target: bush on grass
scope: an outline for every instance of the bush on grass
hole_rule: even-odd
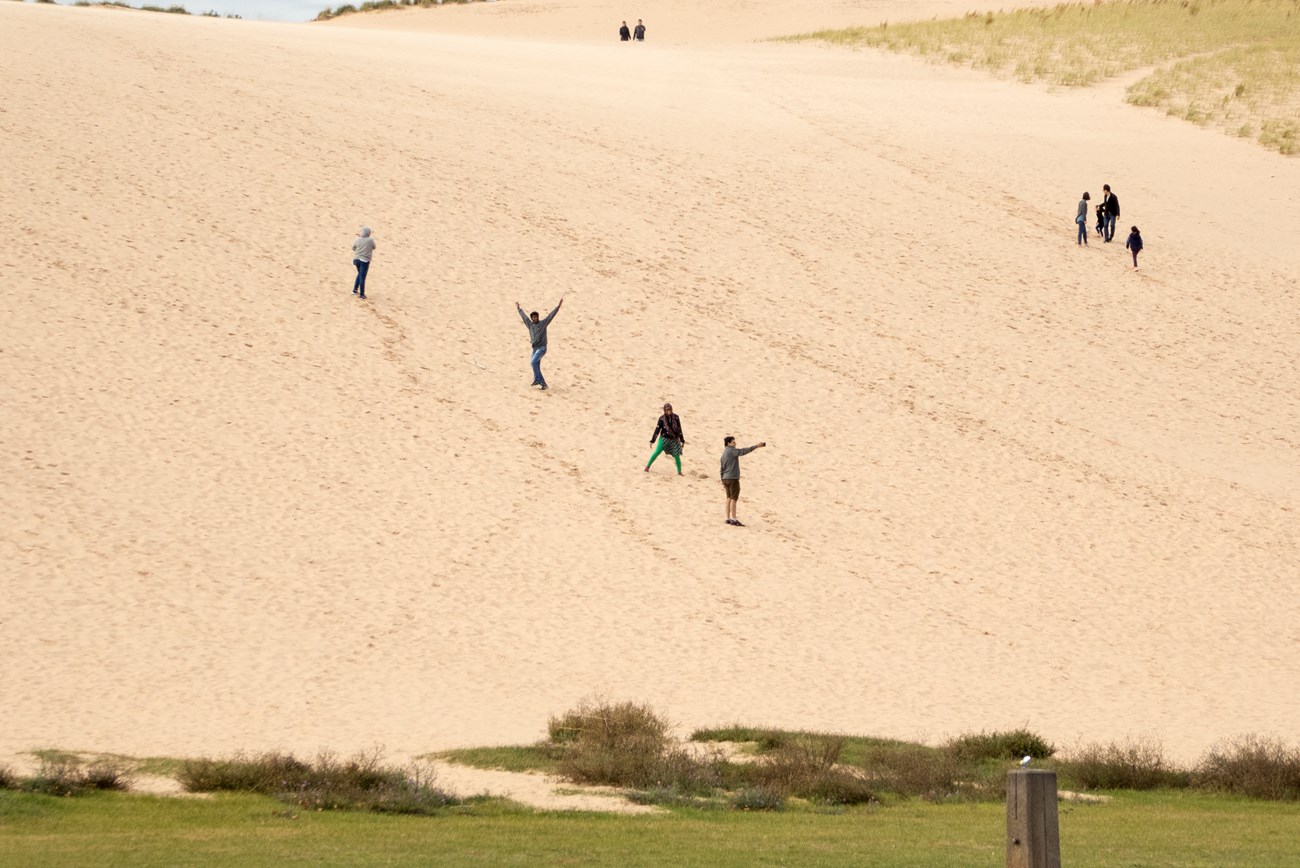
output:
[[[129,789],[131,776],[126,768],[119,763],[104,759],[97,760],[89,764],[74,755],[62,754],[53,754],[41,757],[41,763],[35,776],[23,779],[15,779],[15,788],[27,792],[57,796],[77,796],[96,790],[110,790],[125,791]]]
[[[1300,749],[1290,747],[1279,739],[1252,735],[1247,735],[1223,741],[1211,748],[1195,770],[1194,779],[1198,787],[1257,798],[1284,801],[1300,801]]]
[[[1027,755],[1039,760],[1054,755],[1057,749],[1038,735],[1026,729],[1007,731],[982,732],[958,736],[949,742],[945,748],[959,761],[972,762],[988,759],[1004,760],[1009,759],[1018,760]]]
[[[379,751],[371,751],[344,761],[327,752],[321,753],[314,763],[307,763],[288,754],[268,753],[255,757],[238,756],[222,760],[203,759],[186,761],[177,778],[189,792],[239,791],[268,795],[302,808],[318,810],[350,810],[406,814],[430,814],[459,802],[434,786],[434,773],[428,765],[414,764],[404,769],[383,766]]]
[[[758,787],[743,789],[733,794],[729,799],[729,803],[734,809],[742,811],[779,811],[785,806],[786,798],[782,793]]]
[[[1186,787],[1190,782],[1190,775],[1174,767],[1165,757],[1162,745],[1156,739],[1144,738],[1106,744],[1096,743],[1087,744],[1073,752],[1059,767],[1062,774],[1083,789],[1118,789],[1147,790],[1165,787]]]
[[[1005,793],[1005,782],[999,784],[998,779],[1006,777],[1001,771],[993,779],[981,774],[973,763],[961,763],[950,751],[913,744],[870,749],[862,763],[872,783],[882,790],[906,797],[918,797],[927,801],[938,802],[956,799],[1001,799]]]
[[[871,783],[862,771],[839,764],[845,740],[839,736],[803,734],[787,740],[767,757],[751,766],[745,776],[756,790],[784,797],[798,797],[826,804],[859,804],[874,801],[875,797]]]
[[[669,757],[669,722],[648,706],[629,702],[617,703],[596,699],[585,700],[574,709],[549,720],[548,730],[551,741],[565,749],[557,770],[561,775],[579,783],[640,787],[670,783],[665,777],[669,766],[686,766],[690,758],[683,756]]]

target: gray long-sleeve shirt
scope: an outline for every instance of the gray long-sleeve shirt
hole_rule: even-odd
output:
[[[733,446],[725,446],[721,458],[721,479],[740,479],[740,473],[739,458],[759,448],[757,445],[743,448],[737,448]]]
[[[533,323],[529,316],[520,309],[518,311],[521,318],[529,330],[532,348],[537,349],[547,347],[547,328],[558,311],[558,307],[536,323]]]

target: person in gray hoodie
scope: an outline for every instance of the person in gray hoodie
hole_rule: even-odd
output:
[[[563,304],[563,297],[554,309],[544,318],[539,318],[539,314],[536,310],[526,316],[517,301],[516,308],[521,318],[529,331],[532,350],[531,361],[534,377],[531,386],[539,386],[543,390],[548,390],[547,385],[540,368],[541,359],[547,353],[547,328]]]
[[[725,436],[724,441],[724,451],[721,457],[721,479],[726,499],[726,524],[743,528],[744,525],[736,517],[736,512],[740,490],[740,471],[739,458],[755,450],[767,446],[764,441],[753,446],[737,449],[734,436]]]
[[[366,299],[365,288],[366,278],[376,244],[369,227],[362,227],[352,245],[354,258],[353,263],[357,270],[357,275],[352,292],[359,295],[360,299]]]

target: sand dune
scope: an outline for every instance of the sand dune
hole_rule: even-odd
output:
[[[1058,741],[1152,733],[1187,759],[1221,736],[1255,730],[1294,738],[1299,709],[1300,320],[1293,216],[1300,162],[1124,105],[1115,91],[1049,92],[891,56],[805,46],[674,44],[657,12],[654,51],[491,31],[517,4],[407,14],[407,30],[257,23],[0,3],[0,213],[11,237],[0,254],[4,528],[0,528],[0,753],[49,746],[154,755],[385,745],[392,754],[539,738],[547,716],[596,691],[654,703],[687,727],[740,721],[936,739],[963,731],[1027,725]],[[1109,181],[1148,241],[1143,271],[1133,274],[1120,244],[1075,247],[1072,220],[1078,193]],[[743,531],[723,525],[716,462],[725,433],[771,446],[744,459]],[[658,407],[669,398],[685,420],[687,474],[641,473]],[[526,335],[512,305],[547,310],[564,295],[545,366],[552,392],[529,392]],[[380,243],[365,305],[351,297],[350,240],[365,223]],[[485,29],[475,36],[423,31],[434,20]],[[735,33],[767,31],[738,3]],[[810,24],[856,8],[811,3]]]
[[[811,3],[793,3],[781,0],[656,0],[646,3],[612,0],[493,0],[430,8],[408,8],[341,16],[326,24],[335,27],[546,40],[552,42],[609,42],[617,39],[619,25],[624,21],[633,27],[640,18],[647,26],[646,46],[668,45],[733,44],[834,28],[878,25],[883,22],[957,16],[976,8],[967,0],[817,0]],[[1029,0],[998,4],[1001,10],[1039,5]]]

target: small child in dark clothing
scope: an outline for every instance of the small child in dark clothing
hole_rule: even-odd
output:
[[[1098,235],[1103,235],[1104,233],[1105,222],[1106,218],[1103,204],[1098,204],[1095,209],[1097,218],[1096,231]]]
[[[1143,241],[1139,231],[1138,227],[1132,225],[1130,234],[1126,242],[1126,248],[1131,251],[1133,259],[1134,269],[1138,269],[1137,257],[1143,246]]]

